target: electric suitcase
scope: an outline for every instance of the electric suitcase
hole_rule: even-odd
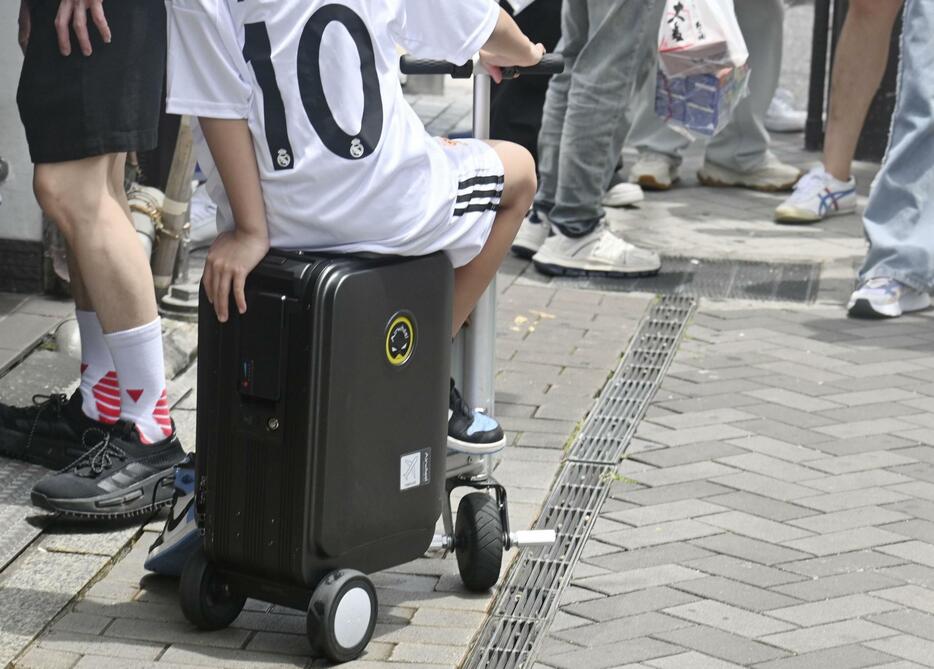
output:
[[[453,271],[445,254],[413,258],[335,256],[272,251],[247,279],[247,312],[240,316],[233,307],[229,322],[221,325],[203,294],[200,305],[197,440],[197,506],[204,548],[186,564],[180,588],[183,611],[201,629],[223,628],[236,619],[247,596],[308,611],[308,637],[315,650],[338,662],[359,656],[372,634],[377,605],[374,587],[365,575],[424,556],[432,541],[444,494],[450,363]]]

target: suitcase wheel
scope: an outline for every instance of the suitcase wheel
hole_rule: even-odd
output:
[[[499,578],[504,548],[503,528],[496,500],[486,493],[470,493],[462,498],[459,504],[456,518],[454,547],[460,575],[464,585],[468,590],[476,592],[486,592],[496,584]]]
[[[338,570],[327,575],[314,590],[309,605],[306,621],[306,630],[309,641],[316,654],[326,657],[334,662],[347,662],[360,656],[372,638],[377,616],[378,604],[375,588],[369,578],[361,572],[350,570]]]
[[[228,627],[240,614],[245,604],[246,598],[233,592],[227,582],[201,550],[197,550],[188,560],[182,572],[179,588],[181,608],[186,618],[199,629],[209,631],[219,630]]]

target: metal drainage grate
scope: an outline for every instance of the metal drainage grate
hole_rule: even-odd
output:
[[[531,666],[539,639],[546,630],[606,498],[614,472],[674,356],[686,325],[696,306],[694,298],[667,295],[653,306],[616,373],[607,385],[573,445],[534,529],[556,529],[557,539],[554,545],[522,551],[499,593],[493,609],[465,666],[469,669],[510,669]]]
[[[631,279],[593,278],[560,278],[554,280],[560,285],[614,292],[638,292],[724,299],[743,299],[765,301],[785,301],[813,303],[818,295],[821,268],[819,264],[805,263],[775,264],[751,261],[695,259],[676,257],[665,257],[661,271],[657,276]]]

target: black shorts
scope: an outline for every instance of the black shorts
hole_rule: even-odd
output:
[[[103,7],[112,33],[112,43],[105,44],[89,18],[88,30],[91,37],[93,53],[89,58],[81,53],[76,39],[72,36],[72,54],[66,58],[60,54],[54,24],[60,0],[31,0],[32,29],[20,79],[17,100],[33,163],[56,163],[112,153],[150,150],[156,146],[166,61],[166,18],[164,0],[104,0]]]

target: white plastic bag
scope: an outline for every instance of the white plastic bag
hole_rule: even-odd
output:
[[[724,68],[745,66],[748,60],[748,50],[736,18],[733,0],[666,0],[666,6],[659,31],[658,48],[660,69],[669,77],[718,72]]]
[[[692,137],[710,137],[720,131],[729,121],[737,104],[748,94],[748,50],[737,21],[732,0],[666,0],[665,12],[659,29],[658,50],[659,67],[655,106],[656,113],[675,129]]]

